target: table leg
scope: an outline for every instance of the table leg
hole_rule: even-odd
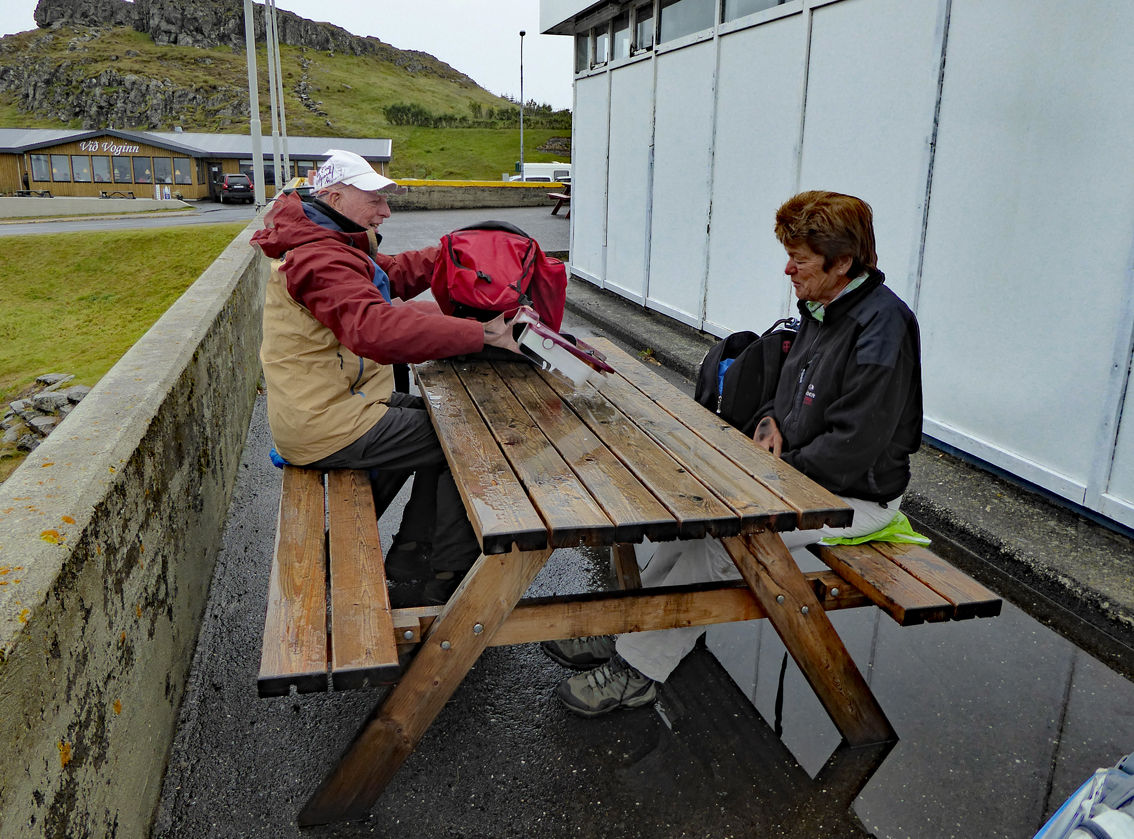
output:
[[[769,530],[743,537],[723,538],[722,542],[783,642],[840,732],[851,747],[896,740],[897,736],[872,692],[856,666],[805,578],[778,534]]]
[[[618,543],[612,546],[611,550],[617,578],[620,589],[625,590],[642,588],[640,572],[633,544],[623,543]]]
[[[529,552],[515,551],[509,554],[481,557],[434,623],[405,674],[298,816],[298,824],[304,826],[366,817],[374,803],[432,723],[547,560],[551,549]]]

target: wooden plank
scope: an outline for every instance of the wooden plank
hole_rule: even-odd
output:
[[[992,592],[946,561],[920,545],[874,542],[873,547],[900,567],[954,605],[954,619],[961,620],[977,617],[994,617],[1000,614],[1003,601]]]
[[[629,417],[687,470],[705,484],[741,518],[741,533],[764,529],[795,530],[798,516],[791,507],[697,435],[620,376],[612,375],[604,378],[598,390]]]
[[[545,371],[539,371],[540,375],[598,438],[638,479],[678,522],[678,536],[683,539],[699,538],[705,535],[734,535],[740,532],[740,518],[699,481],[602,395],[589,386],[575,390]],[[645,536],[655,541],[662,541],[663,537],[646,525]]]
[[[939,622],[952,619],[955,606],[940,595],[917,580],[873,547],[872,543],[831,546],[818,544],[807,547],[823,561],[862,592],[903,627],[928,622]]]
[[[575,473],[594,499],[615,525],[614,542],[641,542],[647,528],[659,541],[677,539],[679,524],[646,488],[602,443],[571,410],[565,409],[561,400],[530,364],[496,363],[495,367],[521,404]]]
[[[452,362],[440,361],[415,366],[415,373],[461,496],[483,552],[490,555],[509,552],[514,544],[521,550],[536,550],[547,546],[547,527],[536,511],[457,375]]]
[[[621,543],[612,546],[612,557],[620,589],[626,590],[631,589],[638,589],[642,587],[639,567],[633,545]]]
[[[885,742],[897,737],[883,711],[820,605],[812,585],[806,580],[780,537],[773,532],[765,531],[740,538],[721,539],[723,544],[790,653],[835,725],[850,745],[855,746]]]
[[[271,571],[258,686],[259,696],[285,696],[293,684],[299,692],[325,691],[327,684],[326,586],[323,477],[321,472],[285,466],[284,471],[273,561]]]
[[[481,557],[437,618],[405,674],[378,711],[300,813],[298,821],[300,827],[365,816],[496,633],[550,555],[550,549],[535,552],[516,551],[505,556]]]
[[[393,682],[401,675],[370,481],[365,471],[334,470],[328,473],[327,494],[329,537],[332,684],[335,690],[352,689]]]
[[[500,646],[600,634],[612,634],[761,619],[767,616],[743,581],[703,584],[566,595],[521,600],[489,645]],[[817,591],[821,588],[829,593],[819,601],[826,612],[872,606],[867,598],[830,570],[805,573],[804,578]],[[428,626],[443,607],[415,607],[393,610],[395,631],[403,649],[414,647],[426,633],[420,629]],[[413,633],[411,638],[403,639],[405,630]]]
[[[490,364],[458,365],[458,374],[517,476],[522,481],[529,498],[547,526],[549,543],[553,547],[610,545],[614,540],[615,527],[502,379],[499,373]],[[561,401],[553,394],[548,395],[561,408]],[[518,368],[523,365],[507,365]]]
[[[798,514],[798,529],[815,529],[823,526],[844,527],[851,523],[854,511],[834,494],[822,488],[780,459],[754,444],[751,439],[710,411],[692,400],[686,394],[606,339],[595,338],[591,343],[606,355],[609,363],[617,369],[618,373],[657,404],[781,499]]]

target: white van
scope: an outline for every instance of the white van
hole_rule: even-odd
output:
[[[552,163],[525,163],[523,180],[527,182],[549,182],[570,183],[571,175],[571,163],[554,162]],[[520,181],[521,177],[518,173],[509,177],[509,181]]]

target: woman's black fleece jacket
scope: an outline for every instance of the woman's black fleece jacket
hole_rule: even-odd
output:
[[[909,456],[921,446],[922,400],[919,328],[913,312],[884,284],[884,275],[873,268],[864,284],[827,305],[823,321],[818,321],[800,300],[802,327],[784,363],[774,401],[764,406],[756,416],[773,416],[783,437],[782,459],[830,491],[840,495],[881,502],[889,501],[903,494],[910,480]]]

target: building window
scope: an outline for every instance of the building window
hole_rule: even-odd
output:
[[[171,159],[162,157],[154,157],[153,161],[155,181],[160,184],[173,184]]]
[[[652,49],[654,42],[653,4],[651,3],[637,7],[635,17],[635,30],[633,50],[635,52]]]
[[[130,159],[126,157],[113,157],[112,160],[114,182],[122,184],[132,184],[133,182]]]
[[[174,172],[174,183],[184,185],[192,185],[192,178],[191,159],[187,158],[173,158]]]
[[[52,180],[58,182],[70,182],[71,178],[69,157],[66,155],[50,155],[51,161]]]
[[[153,183],[153,177],[151,161],[149,157],[131,157],[133,168],[134,182],[138,184],[149,184]]]
[[[90,158],[85,155],[71,155],[71,161],[72,169],[75,182],[84,182],[88,183],[92,181],[90,162]]]
[[[724,0],[723,9],[723,21],[727,22],[737,18],[765,10],[787,2],[787,0]]]
[[[248,177],[250,182],[254,183],[254,177],[253,160],[240,160],[238,164],[238,171]]]
[[[98,183],[108,183],[112,180],[110,158],[106,156],[92,156],[92,169],[94,181]]]
[[[658,42],[662,43],[712,27],[714,23],[715,0],[661,0]]]
[[[592,66],[604,64],[608,61],[609,55],[608,51],[610,38],[609,29],[609,23],[604,23],[594,29],[594,56]]]
[[[626,58],[630,56],[631,42],[630,17],[628,12],[619,16],[615,19],[613,27],[612,54],[612,59],[616,60]]]
[[[48,155],[40,154],[34,154],[30,156],[31,164],[32,180],[39,182],[49,182],[51,179],[50,165]]]
[[[296,177],[307,177],[312,174],[317,170],[317,166],[314,161],[308,160],[302,160],[294,162],[294,173]]]
[[[586,71],[589,66],[589,50],[590,32],[577,34],[575,39],[576,43],[575,58],[575,72],[580,73]]]

